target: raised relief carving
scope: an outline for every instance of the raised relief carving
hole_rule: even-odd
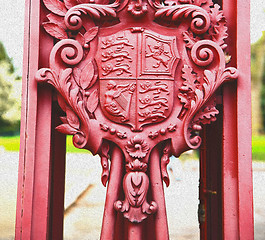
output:
[[[140,161],[137,159],[132,162],[126,164],[126,173],[123,180],[123,187],[125,195],[125,200],[123,201],[118,200],[114,204],[115,209],[123,213],[124,217],[128,219],[131,223],[139,223],[143,221],[148,215],[153,214],[157,211],[157,204],[154,200],[149,204],[147,201],[147,194],[149,186],[149,179],[145,172],[146,172],[147,168],[147,164]]]
[[[142,138],[137,135],[129,141],[125,147],[126,150],[132,158],[136,158],[140,159],[145,157],[150,149],[148,145]]]
[[[176,131],[177,129],[177,125],[175,124],[171,124],[166,128],[161,128],[160,130],[152,131],[149,132],[148,137],[152,139],[153,140],[157,138],[158,137],[160,136],[158,135],[166,135],[168,133],[172,133]]]
[[[119,117],[121,122],[124,122],[129,120],[128,118],[129,114],[132,97],[133,93],[135,90],[135,83],[128,84],[124,85],[117,85],[113,80],[109,80],[107,84],[107,90],[105,93],[105,100],[104,107],[107,112],[111,115],[117,117]],[[127,92],[127,98],[125,97],[124,92]]]
[[[130,125],[134,131],[142,131],[142,126],[152,123],[164,121],[169,115],[172,108],[173,94],[169,95],[169,89],[173,86],[174,68],[179,58],[177,53],[175,37],[162,36],[142,28],[132,28],[132,29],[119,32],[113,35],[106,37],[100,38],[102,52],[100,57],[98,54],[98,60],[103,68],[99,70],[100,82],[100,92],[101,106],[104,105],[103,109],[106,116],[113,121]],[[139,59],[141,59],[141,64],[137,64]],[[156,78],[161,80],[154,80]]]
[[[109,152],[110,148],[108,143],[107,142],[103,142],[102,147],[101,145],[101,150],[99,154],[101,158],[101,163],[102,169],[101,180],[102,184],[106,187],[107,182],[109,178]]]
[[[165,44],[160,42],[161,43],[157,42],[158,43],[154,46],[152,46],[148,44],[148,47],[150,51],[150,53],[146,53],[146,56],[144,57],[148,58],[151,57],[157,61],[155,62],[157,63],[153,64],[153,68],[159,68],[161,64],[167,69],[168,68],[168,64],[169,60],[173,57],[170,56],[168,51],[165,51]]]
[[[168,69],[168,63],[171,58],[173,58],[169,55],[169,51],[165,51],[165,44],[161,42],[157,42],[156,45],[152,46],[149,44],[147,45],[149,49],[150,52],[148,54],[147,51],[145,57],[147,58],[151,57],[156,60],[156,63],[151,66],[154,68],[158,68],[162,65],[161,64],[167,69]]]
[[[139,103],[140,101],[139,110],[140,110],[138,114],[142,118],[139,118],[139,122],[143,122],[147,120],[149,120],[153,122],[157,122],[159,118],[160,119],[166,119],[166,116],[167,117],[165,113],[169,108],[169,103],[168,105],[169,97],[168,99],[169,91],[168,86],[167,84],[160,81],[153,82],[147,81],[140,84],[140,88],[141,88],[139,92],[140,94]]]
[[[167,187],[169,186],[170,182],[169,176],[167,170],[167,165],[169,164],[170,160],[169,158],[171,154],[170,149],[171,151],[171,146],[169,142],[167,142],[163,150],[163,153],[161,159],[161,172],[162,178],[165,183]]]
[[[147,10],[147,5],[145,2],[144,4],[142,0],[131,0],[131,1],[128,6],[128,12],[132,14],[135,18],[140,18],[144,16],[146,14]]]
[[[102,68],[104,72],[101,75],[106,76],[110,74],[115,72],[117,76],[126,73],[131,77],[132,73],[130,69],[131,61],[132,63],[132,58],[130,55],[130,50],[135,48],[134,47],[134,46],[129,43],[129,39],[124,36],[117,36],[115,35],[110,38],[108,37],[104,39],[102,39],[102,49],[107,49],[103,51],[102,52]]]
[[[149,32],[143,32],[143,52],[146,53],[142,55],[142,70],[141,74],[153,74],[155,75],[159,73],[173,76],[174,68],[178,61],[179,57],[178,52],[176,46],[176,38],[174,37],[163,36],[163,39],[160,35]]]
[[[167,170],[170,155],[179,156],[183,151],[199,148],[201,141],[200,132],[204,125],[216,120],[218,112],[213,94],[223,82],[237,78],[239,72],[233,67],[227,68],[224,51],[226,47],[225,40],[228,36],[225,17],[217,4],[213,4],[211,0],[141,1],[137,0],[100,4],[100,0],[93,3],[86,0],[43,0],[44,5],[50,12],[42,25],[48,34],[56,39],[55,44],[50,54],[49,68],[40,69],[36,74],[36,79],[41,82],[47,82],[57,88],[59,104],[66,115],[61,118],[62,124],[56,127],[60,132],[73,135],[73,141],[76,147],[85,148],[101,156],[102,172],[101,180],[105,187],[109,180],[117,189],[123,184],[124,201],[119,200],[120,192],[106,211],[115,209],[131,222],[139,224],[150,215],[159,210],[160,200],[155,199],[153,178],[149,177],[153,165],[152,153],[156,152],[160,160],[158,168],[163,180],[168,187],[170,182]],[[121,179],[110,178],[112,169],[124,169],[116,164],[125,163],[126,174]],[[117,158],[111,149],[114,144],[120,153]],[[103,234],[100,239],[108,239]],[[162,182],[155,182],[160,185],[162,190]]]
[[[207,5],[202,5],[203,4],[203,0],[199,0],[194,4],[187,4],[182,1],[178,1],[181,3],[179,4],[178,4],[174,1],[167,1],[163,4],[159,2],[154,2],[152,5],[154,9],[156,9],[155,17],[159,20],[164,20],[165,22],[174,23],[180,22],[184,19],[190,17],[192,19],[190,24],[190,28],[192,32],[199,35],[204,33],[209,29],[211,22],[211,20],[207,10],[209,10],[209,5],[207,8]],[[211,2],[211,6],[212,2],[206,0],[207,2]]]

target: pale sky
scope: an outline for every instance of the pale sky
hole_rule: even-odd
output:
[[[0,0],[0,14],[1,18],[0,25],[0,39],[4,44],[8,54],[12,59],[18,73],[21,75],[22,69],[23,44],[23,40],[24,8],[24,0]],[[253,43],[257,41],[261,36],[263,31],[265,31],[265,0],[251,0],[251,42]]]

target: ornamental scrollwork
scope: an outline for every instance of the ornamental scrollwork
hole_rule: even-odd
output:
[[[119,183],[123,185],[124,200],[115,199],[111,207],[120,212],[132,223],[140,223],[151,214],[155,214],[159,207],[159,202],[153,198],[153,186],[151,181],[149,168],[152,163],[151,155],[154,149],[159,149],[159,170],[162,180],[168,186],[170,182],[167,170],[167,165],[172,154],[178,156],[186,150],[199,148],[201,141],[200,132],[204,125],[215,121],[219,112],[216,107],[215,92],[223,83],[237,78],[239,72],[234,67],[226,67],[225,41],[228,37],[225,17],[219,5],[215,4],[210,0],[175,0],[171,1],[135,0],[118,0],[114,1],[88,0],[42,0],[49,12],[42,25],[49,36],[55,39],[54,45],[50,53],[49,66],[38,70],[35,77],[37,81],[52,84],[58,93],[58,102],[65,114],[61,119],[61,124],[55,128],[65,134],[72,135],[75,147],[88,149],[94,154],[100,154],[102,169],[101,182],[106,187],[111,180],[111,169],[117,167],[112,161],[112,151],[114,144],[121,153],[125,171],[123,178]]]

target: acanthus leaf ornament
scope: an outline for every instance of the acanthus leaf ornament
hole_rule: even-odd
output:
[[[81,16],[82,14],[87,15],[88,15],[93,18],[98,20],[101,18],[108,18],[106,17],[112,18],[116,18],[116,14],[115,7],[116,9],[119,5],[119,4],[118,0],[117,1],[111,4],[107,5],[96,4],[90,3],[80,4],[73,7],[69,9],[65,15],[65,23],[68,29],[73,30],[75,31],[80,29],[82,27],[83,23]]]
[[[104,4],[87,0],[43,0],[44,4],[50,12],[47,16],[48,21],[44,22],[43,26],[47,33],[57,40],[50,54],[49,68],[41,68],[36,74],[36,80],[54,85],[58,92],[58,103],[66,115],[61,118],[62,124],[55,128],[62,133],[73,135],[73,142],[76,147],[87,149],[101,156],[102,172],[101,180],[105,187],[111,180],[111,168],[118,168],[112,161],[112,146],[116,146],[123,157],[119,162],[124,163],[126,172],[118,184],[123,184],[124,200],[115,199],[111,207],[122,213],[130,222],[139,224],[151,214],[155,214],[160,204],[153,196],[153,182],[149,177],[152,151],[159,148],[160,164],[159,169],[162,179],[168,187],[170,182],[167,170],[167,165],[172,154],[178,156],[186,150],[199,148],[201,141],[200,132],[203,126],[216,120],[218,114],[214,94],[223,82],[238,78],[238,71],[232,67],[226,68],[225,52],[225,40],[228,36],[225,17],[217,4],[213,5],[212,0],[144,1],[136,0]]]
[[[228,36],[227,32],[226,21],[222,11],[218,10],[220,9],[220,6],[217,4],[216,3],[212,9],[211,7],[210,16],[212,22],[213,22],[212,26],[209,31],[210,31],[210,35],[212,35],[212,39],[221,46],[222,49],[226,48],[227,45],[224,42],[224,41]]]
[[[168,21],[177,22],[179,22],[183,17],[187,19],[190,15],[192,19],[190,25],[191,30],[196,34],[202,34],[206,32],[209,28],[210,26],[210,17],[206,10],[198,6],[190,4],[177,4],[173,1],[167,1],[165,5],[155,2],[153,6],[157,9],[156,13],[155,14],[155,18],[160,19],[164,19]]]
[[[147,164],[140,161],[137,159],[132,162],[126,164],[126,170],[127,172],[124,177],[123,182],[123,187],[125,195],[125,200],[123,201],[118,200],[114,204],[115,209],[123,213],[124,217],[128,219],[131,223],[139,223],[143,221],[148,215],[153,214],[157,211],[157,204],[153,201],[149,204],[147,201],[146,196],[148,191],[149,185],[149,179],[145,172],[146,172],[147,168]]]
[[[90,29],[84,34],[84,38],[85,44],[88,44],[90,42],[97,36],[98,32],[98,27],[94,27]]]
[[[60,1],[56,0],[43,0],[43,2],[47,8],[48,9],[52,12],[60,16],[64,16],[66,14],[67,10],[64,3]]]
[[[98,105],[98,100],[99,102],[98,95],[98,90],[96,89],[88,96],[87,101],[87,109],[90,113],[94,113]]]
[[[52,22],[46,22],[48,23],[43,23],[43,26],[48,33],[52,36],[56,38],[61,40],[63,39],[67,39],[68,37],[68,36],[64,28],[57,24]]]
[[[64,0],[65,5],[67,9],[69,9],[79,4],[92,3],[96,2],[93,0]]]

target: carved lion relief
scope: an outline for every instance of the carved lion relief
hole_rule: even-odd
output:
[[[48,34],[55,39],[55,44],[50,54],[50,67],[37,70],[36,81],[52,84],[58,92],[58,103],[66,115],[61,117],[62,124],[55,128],[62,133],[72,135],[75,147],[89,149],[92,153],[101,155],[102,173],[102,182],[105,187],[109,179],[109,159],[110,145],[114,144],[118,146],[124,155],[124,164],[126,172],[123,178],[124,199],[117,199],[113,207],[132,223],[141,223],[149,214],[154,214],[159,206],[155,201],[147,199],[147,194],[150,188],[149,171],[150,153],[159,143],[162,147],[161,156],[161,176],[168,187],[169,180],[166,168],[171,154],[178,156],[186,150],[199,148],[201,141],[200,132],[203,126],[216,120],[217,111],[213,95],[222,83],[238,77],[238,71],[232,67],[226,68],[225,52],[227,33],[226,21],[221,8],[210,0],[175,0],[171,1],[135,0],[118,0],[108,3],[97,0],[43,0],[44,5],[50,12],[42,25]]]

